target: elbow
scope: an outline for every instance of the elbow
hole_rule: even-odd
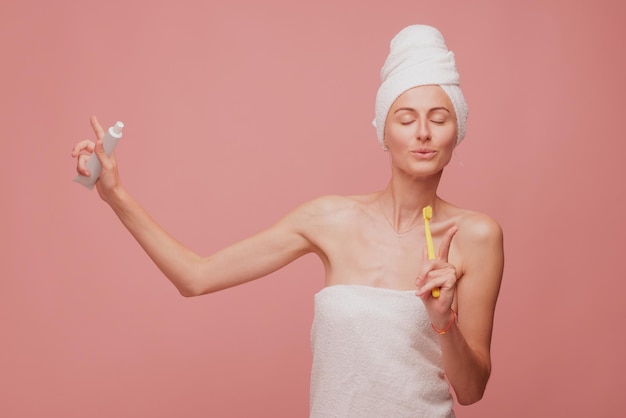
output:
[[[483,390],[479,390],[474,393],[470,394],[466,394],[462,396],[457,395],[457,400],[460,405],[466,406],[471,405],[476,403],[482,399],[484,394],[484,388]]]
[[[461,405],[466,406],[474,404],[478,402],[483,398],[486,388],[489,377],[488,374],[485,378],[480,381],[476,381],[474,385],[472,385],[463,391],[455,391],[458,403]]]
[[[199,296],[199,294],[191,289],[186,287],[177,287],[178,292],[179,290],[180,295],[186,298],[197,296]]]
[[[210,293],[212,293],[216,290],[206,289],[201,289],[197,287],[186,285],[178,285],[180,286],[176,286],[181,296],[187,298],[199,296]]]
[[[176,272],[175,274],[170,275],[166,273],[167,277],[176,288],[182,297],[189,298],[199,296],[207,293],[211,293],[212,289],[206,289],[206,285],[211,282],[204,278],[205,274],[199,270],[201,266],[199,263],[195,263],[185,270]]]
[[[181,296],[187,298],[192,297],[199,296],[203,294],[210,293],[205,290],[204,291],[197,286],[194,286],[194,280],[189,280],[179,283],[175,283],[175,286],[179,292]]]
[[[229,287],[223,278],[215,275],[201,262],[199,262],[182,272],[177,273],[175,276],[167,276],[170,281],[174,284],[180,295],[186,298],[199,296],[217,292]]]
[[[212,286],[209,287],[205,286],[200,286],[197,284],[199,281],[190,280],[182,283],[179,283],[175,285],[181,296],[187,298],[199,296],[216,292],[222,289],[220,287]]]

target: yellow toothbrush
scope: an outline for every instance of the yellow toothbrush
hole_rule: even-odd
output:
[[[432,217],[432,208],[430,205],[423,208],[423,214],[425,230],[425,234],[427,247],[428,259],[431,260],[435,258],[435,254],[434,249],[430,227],[430,220]],[[431,293],[434,298],[438,298],[440,295],[440,288],[434,288]]]

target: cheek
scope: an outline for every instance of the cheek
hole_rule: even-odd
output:
[[[456,146],[457,138],[457,130],[454,126],[454,128],[450,128],[442,129],[435,138],[438,147],[444,156],[445,154],[444,161],[446,165],[451,159],[453,152]]]
[[[449,146],[453,148],[455,147],[457,138],[457,127],[455,122],[454,124],[450,124],[443,127],[437,132],[437,138],[439,138],[442,147],[447,147]]]
[[[390,124],[386,125],[385,132],[385,140],[389,143],[401,141],[403,142],[407,140],[414,136],[414,129],[409,125],[403,125],[395,123]]]
[[[451,138],[441,145],[440,149],[441,153],[441,162],[445,167],[449,164],[452,158],[456,144],[456,136],[453,137],[455,138]]]
[[[442,162],[443,166],[447,166],[450,162],[452,158],[454,148],[451,148],[445,155],[441,162]]]

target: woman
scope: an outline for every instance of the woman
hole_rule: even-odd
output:
[[[392,41],[389,55],[382,71],[382,82],[376,100],[376,125],[378,138],[391,160],[392,176],[385,190],[357,196],[324,196],[303,205],[266,230],[205,258],[196,254],[168,235],[123,188],[114,158],[105,156],[101,140],[78,142],[73,151],[79,174],[90,175],[85,166],[87,155],[95,151],[103,167],[97,186],[99,195],[112,209],[154,262],[184,296],[202,295],[241,284],[271,273],[307,253],[316,253],[325,266],[325,287],[315,297],[315,318],[312,331],[313,364],[311,379],[311,417],[381,417],[454,416],[450,386],[461,404],[470,404],[481,400],[491,371],[490,344],[494,312],[503,270],[502,232],[498,224],[488,216],[453,206],[436,195],[439,181],[456,145],[464,138],[467,113],[452,52],[448,51],[441,34],[433,27],[416,25],[403,29]],[[432,207],[431,231],[438,254],[433,260],[427,256],[423,210],[427,205]],[[94,116],[90,121],[98,139],[104,132]]]

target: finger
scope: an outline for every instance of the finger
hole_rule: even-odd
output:
[[[439,249],[439,254],[438,259],[447,262],[452,239],[458,230],[458,226],[452,226],[447,232],[443,239]]]
[[[72,157],[76,157],[82,153],[83,151],[87,151],[88,153],[92,153],[94,148],[95,143],[91,140],[83,140],[76,144],[72,150],[72,154],[71,152]]]
[[[434,270],[428,273],[427,277],[424,283],[421,283],[418,287],[417,295],[426,298],[432,297],[437,299],[443,291],[449,292],[453,288],[456,282],[456,274],[454,268],[450,265],[443,269]],[[438,295],[433,294],[433,291],[439,291]]]
[[[428,264],[429,260],[428,259],[427,248],[423,247],[421,254],[421,263],[418,273],[417,271],[416,281],[415,281],[418,286],[423,282],[427,275],[429,270]]]
[[[445,280],[444,276],[438,276],[432,277],[429,275],[428,279],[422,286],[418,286],[417,295],[425,299],[432,298],[436,299],[440,297],[442,289],[444,288]]]
[[[108,157],[105,152],[102,139],[98,139],[95,144],[94,148],[94,152],[103,167],[105,167],[105,165],[108,161]]]
[[[90,173],[86,166],[87,161],[89,157],[88,155],[82,154],[78,156],[77,167],[77,172],[82,175],[85,176],[89,177]]]
[[[90,119],[90,123],[93,130],[96,135],[96,139],[101,139],[104,135],[105,133],[96,116],[92,115]]]
[[[422,261],[418,272],[416,278],[416,285],[422,283],[428,279],[433,275],[438,275],[437,270],[444,269],[450,265],[447,261],[438,259],[431,260],[428,256],[428,251],[426,246],[424,246],[422,252]]]
[[[102,168],[102,172],[113,170],[115,166],[115,158],[113,152],[111,155],[107,155],[104,149],[103,140],[99,139],[95,144],[94,153],[98,159]]]

